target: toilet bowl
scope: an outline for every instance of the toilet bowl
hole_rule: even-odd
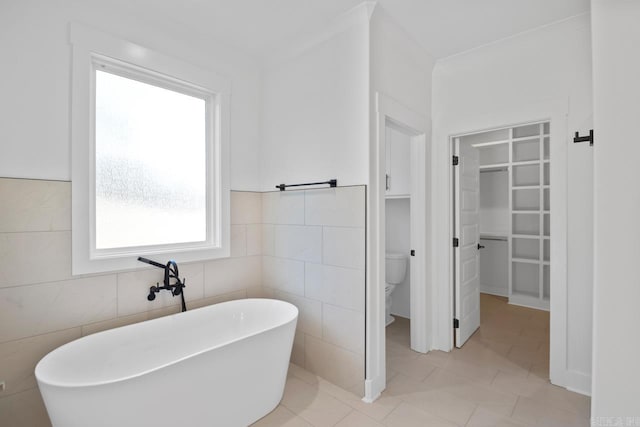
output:
[[[405,254],[388,252],[386,255],[385,294],[386,301],[385,302],[385,322],[386,326],[392,323],[395,319],[390,313],[392,298],[392,294],[398,284],[402,283],[405,278],[407,266],[407,258]]]

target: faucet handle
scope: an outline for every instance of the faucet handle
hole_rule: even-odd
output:
[[[155,300],[156,296],[156,292],[158,292],[158,288],[155,286],[151,286],[150,289],[149,294],[147,297],[148,301],[152,301]]]
[[[181,294],[183,292],[183,288],[187,286],[185,284],[187,279],[183,279],[181,282],[179,278],[176,278],[176,283],[172,286],[174,286],[172,292],[173,296],[177,296]]]

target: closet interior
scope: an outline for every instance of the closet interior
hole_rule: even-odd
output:
[[[550,123],[542,122],[470,135],[463,137],[462,142],[468,143],[479,150],[479,171],[480,175],[479,212],[480,245],[484,246],[480,252],[480,292],[507,297],[510,303],[549,311],[550,283],[550,190]]]

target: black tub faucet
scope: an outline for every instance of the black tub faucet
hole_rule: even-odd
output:
[[[169,260],[166,265],[157,262],[143,257],[138,257],[138,261],[146,263],[164,270],[164,275],[163,286],[160,286],[158,282],[156,286],[151,286],[149,294],[146,298],[150,301],[152,301],[157,297],[154,295],[164,289],[170,291],[174,297],[179,295],[181,296],[182,312],[187,311],[184,296],[184,291],[186,279],[180,279],[179,274],[178,266],[176,262],[172,260]],[[175,279],[175,283],[171,284],[171,279]]]

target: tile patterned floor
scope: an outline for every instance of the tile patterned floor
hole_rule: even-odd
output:
[[[387,389],[374,404],[365,404],[356,396],[294,365],[291,366],[283,400],[276,410],[253,425],[259,427],[337,426],[341,427],[410,426],[457,426],[478,427],[501,426],[589,426],[590,398],[551,385],[548,380],[549,316],[546,312],[508,305],[504,298],[481,295],[481,327],[462,348],[448,353],[434,351],[424,355],[409,350],[409,322],[405,319],[399,319],[387,328]]]

